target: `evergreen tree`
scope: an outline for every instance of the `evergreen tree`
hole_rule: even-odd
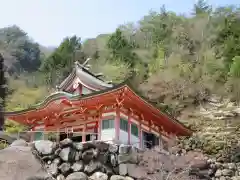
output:
[[[194,10],[193,14],[198,15],[206,13],[210,13],[212,9],[211,6],[209,6],[205,0],[198,0],[196,4],[194,4]]]
[[[122,31],[118,28],[110,37],[107,43],[107,46],[111,53],[113,61],[114,60],[119,60],[125,63],[127,63],[131,66],[133,67],[136,64],[137,56],[133,51],[134,47],[131,45],[129,43],[125,37],[123,35]]]

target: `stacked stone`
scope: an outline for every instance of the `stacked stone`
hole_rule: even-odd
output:
[[[111,144],[100,141],[81,143],[75,143],[69,139],[65,139],[58,144],[50,141],[44,141],[44,140],[33,142],[33,152],[36,157],[40,160],[43,166],[51,176],[59,180],[95,180],[99,179],[104,180],[130,180],[134,178],[128,176],[128,171],[127,164],[137,164],[139,160],[138,155],[138,149],[132,146],[126,145]]]
[[[202,177],[206,179],[219,180],[240,180],[240,162],[238,163],[226,163],[220,162],[215,159],[209,159],[205,161],[201,161],[194,163],[191,169],[190,174],[195,175],[199,176],[197,177]]]
[[[236,180],[240,180],[240,163],[226,163],[218,162],[214,160],[209,160],[210,164],[210,168],[209,172],[213,177],[213,179],[218,180],[229,180],[227,179]]]

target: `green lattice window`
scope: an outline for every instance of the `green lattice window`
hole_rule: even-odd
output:
[[[103,131],[105,129],[113,129],[114,127],[114,119],[109,119],[107,120],[103,120],[102,123],[102,127]]]
[[[128,121],[122,118],[120,118],[120,129],[124,131],[128,132]]]
[[[138,136],[139,132],[138,131],[138,126],[135,124],[131,124],[131,134],[135,136]]]

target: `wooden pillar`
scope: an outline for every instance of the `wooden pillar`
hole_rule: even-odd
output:
[[[120,110],[118,106],[116,109],[115,127],[115,140],[119,140],[120,130]]]
[[[142,121],[140,118],[139,125],[139,140],[140,140],[139,144],[139,148],[142,148],[143,147],[142,142]]]
[[[56,120],[57,128],[56,141],[58,144],[60,141],[60,120],[59,115],[56,115]]]
[[[151,133],[152,129],[152,123],[150,119],[148,122],[149,133]],[[150,143],[150,147],[152,148],[153,143],[153,139],[149,142],[147,143]]]
[[[162,150],[163,146],[162,142],[161,131],[159,127],[158,127],[159,141],[159,146]]]
[[[102,114],[100,111],[98,114],[98,140],[101,140],[101,136],[102,126]]]
[[[130,145],[131,141],[131,137],[130,139],[131,135],[131,115],[132,114],[128,113],[128,144]]]
[[[35,132],[35,128],[34,126],[31,130],[30,139],[31,142],[35,140],[35,134],[34,130]],[[20,137],[20,133],[18,136]]]

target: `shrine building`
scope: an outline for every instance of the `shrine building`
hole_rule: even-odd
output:
[[[44,101],[27,109],[13,112],[6,112],[6,117],[21,124],[28,126],[34,135],[33,140],[41,139],[45,132],[55,132],[59,134],[59,140],[66,138],[66,134],[72,133],[71,138],[75,141],[90,141],[92,136],[97,140],[110,141],[117,140],[125,144],[131,144],[137,147],[142,148],[146,146],[146,142],[150,142],[151,145],[159,145],[160,142],[166,141],[176,136],[189,136],[193,132],[175,119],[165,114],[151,104],[145,99],[139,96],[127,82],[116,85],[102,80],[102,74],[94,74],[90,72],[87,63],[79,64],[77,61],[72,71],[69,75],[57,88],[56,92],[47,97]]]

